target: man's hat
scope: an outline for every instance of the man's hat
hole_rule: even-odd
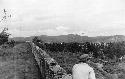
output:
[[[88,59],[93,58],[88,54],[84,54],[79,57],[80,60],[84,59]]]

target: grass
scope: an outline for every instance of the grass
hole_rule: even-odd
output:
[[[39,70],[36,62],[32,53],[31,54],[31,49],[30,45],[26,43],[21,43],[23,44],[19,44],[12,48],[1,48],[0,51],[0,79],[39,79],[41,78],[40,74],[41,74]]]
[[[125,65],[124,67],[125,63],[125,62],[117,62],[113,64],[108,64],[104,65],[103,69],[108,73],[104,75],[104,73],[103,75],[100,71],[99,72],[97,68],[93,66],[94,69],[96,74],[96,78],[99,79],[125,79]],[[77,54],[69,52],[48,52],[50,55],[52,57],[58,62],[61,67],[63,67],[70,75],[72,73],[72,69],[73,65],[77,63],[78,61],[77,57],[79,56],[78,52]]]
[[[74,54],[76,53],[72,54],[71,52],[46,52],[50,54],[50,56],[54,58],[58,63],[58,64],[66,70],[68,74],[71,74],[72,72],[72,68],[74,64],[78,62],[77,56],[79,56],[79,54]]]
[[[34,58],[34,56],[31,52],[31,48],[29,44],[27,43],[20,43],[22,44],[18,44],[12,48],[10,47],[4,48],[0,47],[0,79],[41,79],[41,74],[39,70],[38,66]],[[103,69],[107,72],[107,75],[103,75],[100,71],[98,71],[96,67],[94,67],[97,79],[125,79],[125,61],[121,61],[123,62],[118,62],[113,64],[109,64],[105,65]],[[58,62],[60,66],[64,68],[67,72],[68,74],[72,74],[72,68],[74,64],[78,63],[78,61],[77,57],[81,55],[79,53],[65,52],[53,52],[47,51],[48,54]]]

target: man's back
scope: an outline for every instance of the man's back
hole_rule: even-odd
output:
[[[73,74],[73,79],[95,79],[95,74],[93,68],[91,68],[88,64],[84,63],[80,63],[75,65],[74,65],[72,70]]]

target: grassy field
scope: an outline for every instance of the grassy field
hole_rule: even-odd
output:
[[[23,44],[19,44],[17,45],[12,48],[2,48],[1,46],[0,51],[0,79],[41,79],[40,72],[37,64],[32,53],[31,54],[31,49],[30,45],[26,43],[21,43]]]
[[[74,64],[78,62],[77,56],[78,58],[79,55],[74,53],[73,55],[71,52],[46,52],[49,53],[51,57],[52,57],[58,62],[60,66],[64,68],[67,72],[69,74],[73,73],[71,71]]]
[[[12,48],[13,47],[8,47],[6,48],[0,47],[0,79],[42,79],[41,74],[39,70],[39,68],[34,58],[34,56],[31,52],[31,48],[29,44],[27,43],[20,43],[22,44],[18,44]],[[96,75],[97,79],[125,79],[125,61],[119,62],[114,62],[116,63],[110,61],[109,64],[104,65],[103,69],[105,70],[107,74],[103,74],[102,72],[98,71],[98,69],[97,68],[93,66],[93,67],[95,70]],[[64,68],[67,72],[68,74],[72,74],[72,71],[71,71],[74,64],[78,63],[78,61],[77,57],[81,55],[79,53],[65,52],[51,52],[47,51],[48,54],[58,62],[60,66]]]
[[[98,71],[97,67],[96,66],[95,64],[93,67],[94,69],[96,74],[96,78],[99,79],[125,79],[125,61],[120,62],[116,62],[110,61],[108,64],[104,65],[103,69],[106,73],[106,74],[102,72]],[[77,54],[69,52],[48,52],[50,55],[52,57],[58,62],[61,67],[63,67],[70,75],[72,72],[72,68],[74,64],[78,63],[78,59],[76,58],[80,55],[78,54]]]

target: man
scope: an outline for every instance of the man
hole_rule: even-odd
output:
[[[96,79],[95,76],[95,74],[93,68],[88,65],[87,63],[91,57],[87,54],[83,54],[85,55],[81,55],[79,58],[80,62],[79,64],[75,64],[73,67],[72,72],[73,79]]]

